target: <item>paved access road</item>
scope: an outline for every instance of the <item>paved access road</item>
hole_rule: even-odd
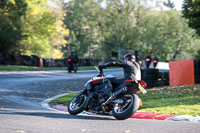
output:
[[[154,133],[198,133],[200,130],[200,124],[198,123],[163,121],[153,120],[131,119],[121,121],[117,120],[110,116],[92,116],[82,115],[72,116],[63,112],[52,111],[45,109],[41,106],[41,102],[45,99],[63,93],[76,91],[82,89],[84,84],[90,77],[99,74],[95,71],[84,71],[76,73],[77,74],[72,73],[70,74],[65,71],[51,71],[53,72],[39,73],[16,73],[10,74],[8,73],[0,74],[0,133],[24,133],[28,132],[39,133],[64,133],[68,132],[73,133],[89,132],[98,133]],[[123,75],[122,74],[121,70],[109,70],[105,73],[111,73],[117,76]]]

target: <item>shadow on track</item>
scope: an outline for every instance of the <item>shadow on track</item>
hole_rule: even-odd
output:
[[[0,109],[0,116],[1,114],[14,115],[18,115],[31,116],[35,116],[46,117],[51,118],[66,119],[75,119],[90,120],[117,120],[113,118],[115,117],[108,116],[104,116],[106,117],[102,116],[86,115],[74,115],[66,114],[58,113],[44,112],[40,111],[42,112],[36,111],[38,112],[24,112],[20,111],[22,112],[18,111],[20,112],[16,111],[6,110],[1,111]]]

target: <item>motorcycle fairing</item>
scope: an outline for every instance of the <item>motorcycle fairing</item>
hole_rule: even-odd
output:
[[[121,83],[118,87],[117,86],[115,90],[117,90],[123,87],[127,86],[132,85],[134,81],[132,80],[127,80],[129,81],[125,80],[128,82],[124,82],[122,85]]]
[[[95,77],[91,79],[85,84],[86,87],[88,83],[96,83],[100,81],[103,81],[103,78],[101,77]]]
[[[103,78],[99,79],[98,79],[90,81],[90,83],[95,83],[103,80]]]
[[[135,81],[133,80],[125,80],[124,83],[133,82]]]
[[[141,87],[146,88],[147,86],[146,82],[142,80],[138,80],[138,82],[143,86]],[[136,82],[133,80],[128,80],[124,81],[124,83],[132,82]]]
[[[138,83],[135,84],[136,86],[135,87],[131,87],[129,90],[129,93],[137,94],[140,90],[143,94],[147,93],[145,89],[143,89],[147,87],[147,86],[146,82],[142,80],[138,80],[138,81],[139,82],[137,86],[136,84]],[[134,81],[135,82],[134,80],[127,80],[123,82],[126,83],[132,83],[132,85]],[[132,90],[135,88],[139,88],[136,90]]]
[[[138,82],[143,86],[141,87],[146,88],[147,86],[146,82],[142,80],[138,80]]]

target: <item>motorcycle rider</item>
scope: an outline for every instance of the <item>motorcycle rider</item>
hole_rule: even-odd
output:
[[[75,51],[76,50],[72,50],[69,56],[69,57],[72,61],[73,63],[77,64],[78,62],[78,56]]]
[[[126,80],[141,80],[141,73],[140,66],[136,61],[136,60],[135,56],[130,54],[125,54],[123,60],[125,61],[115,61],[109,62],[103,65],[99,65],[99,69],[101,74],[103,73],[103,69],[109,67],[122,67],[124,72],[124,77],[119,79],[119,78],[112,79],[112,82],[118,84],[122,83]]]
[[[124,55],[123,61],[112,61],[107,63],[103,65],[99,65],[100,75],[101,77],[103,74],[103,69],[109,67],[122,67],[124,72],[124,77],[122,78],[111,78],[110,81],[114,84],[118,86],[123,83],[127,80],[134,80],[137,86],[137,80],[141,80],[141,73],[140,66],[136,61],[136,60],[135,56],[130,54],[125,54],[127,55]],[[122,87],[116,91],[110,96],[106,102],[102,104],[102,107],[104,107],[111,99],[115,97],[121,93],[128,91],[126,87]]]
[[[78,59],[79,61],[78,56],[75,51],[76,50],[72,50],[71,53],[70,53],[68,58],[72,59],[71,60],[72,67],[75,71],[75,73],[77,69]]]

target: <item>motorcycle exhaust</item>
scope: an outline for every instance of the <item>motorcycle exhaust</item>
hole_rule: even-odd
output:
[[[124,88],[121,88],[113,93],[106,101],[106,103],[105,101],[102,105],[102,109],[105,113],[105,107],[110,101],[118,96],[123,93],[127,91],[127,87],[122,87]]]
[[[112,96],[114,98],[115,98],[121,94],[127,91],[127,87],[122,87],[124,88],[121,88],[113,93]]]

